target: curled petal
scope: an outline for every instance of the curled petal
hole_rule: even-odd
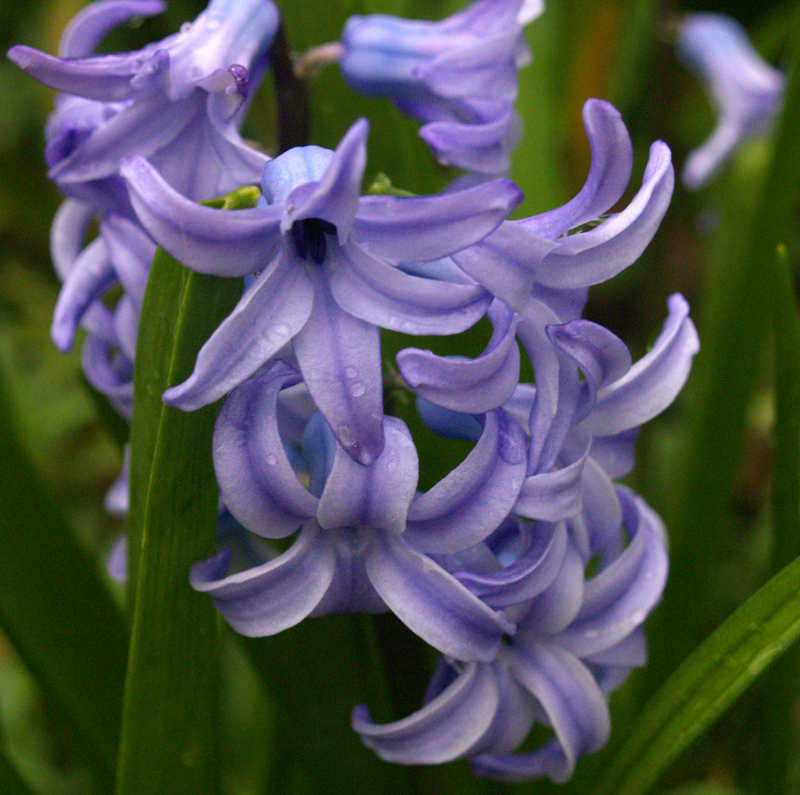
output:
[[[462,757],[479,744],[491,725],[500,702],[495,676],[490,666],[471,662],[445,690],[421,709],[405,719],[388,724],[381,725],[373,723],[365,705],[359,705],[353,712],[352,726],[367,747],[375,751],[383,761],[405,764],[440,764]]]
[[[184,265],[199,272],[223,276],[241,276],[262,270],[271,259],[280,238],[280,219],[282,208],[271,206],[231,211],[225,211],[199,205],[185,198],[171,188],[144,158],[134,156],[123,161],[119,169],[128,184],[132,203],[141,223],[158,244]]]
[[[432,334],[441,335],[458,333],[474,325],[483,315],[492,298],[481,286],[473,284],[457,284],[410,275],[374,257],[351,242],[340,250],[342,257],[331,274],[331,290],[338,304],[350,314],[368,323],[409,334]]]
[[[668,563],[663,524],[658,516],[639,498],[626,491],[619,490],[625,516],[625,524],[632,536],[631,542],[619,557],[587,583],[584,592],[584,602],[574,622],[560,634],[558,642],[564,648],[582,657],[600,652],[615,645],[641,625],[651,610],[660,600],[666,580]]]
[[[321,526],[325,528],[362,525],[399,534],[405,529],[408,508],[416,489],[418,474],[418,456],[411,436],[403,421],[385,416],[383,423],[385,444],[382,452],[370,466],[364,466],[356,462],[337,445],[333,466],[320,499],[317,517]]]
[[[688,377],[693,357],[699,348],[699,340],[694,325],[688,316],[689,306],[680,294],[673,294],[668,301],[669,315],[659,336],[651,350],[634,365],[624,377],[598,391],[596,409],[582,424],[594,434],[604,436],[618,433],[643,424],[660,413],[672,403]]]
[[[613,215],[594,229],[567,236],[558,240],[559,245],[545,257],[537,270],[536,279],[545,286],[573,289],[597,284],[616,275],[638,259],[653,237],[669,205],[674,185],[674,171],[669,148],[660,140],[651,145],[650,158],[644,176],[642,187],[627,207],[621,212]]]
[[[110,261],[125,292],[141,310],[151,264],[156,248],[151,239],[138,224],[120,215],[112,214],[103,219],[101,226],[101,235],[107,247]]]
[[[133,401],[133,363],[123,355],[114,352],[112,343],[92,335],[87,338],[83,346],[81,358],[83,369],[88,381],[99,391],[108,397],[118,412],[129,419],[132,415]]]
[[[107,33],[119,25],[135,17],[153,16],[162,13],[166,7],[164,0],[105,0],[89,4],[73,17],[62,35],[59,45],[59,57],[64,58],[82,58],[93,54],[97,46]]]
[[[584,579],[584,563],[573,543],[569,540],[560,570],[548,588],[532,602],[530,609],[520,624],[520,633],[527,636],[533,628],[535,637],[542,633],[553,635],[558,634],[571,624],[580,611],[583,599]]]
[[[610,548],[618,542],[623,515],[620,501],[610,476],[595,460],[593,443],[592,454],[588,459],[582,473],[582,518],[586,528],[588,545],[584,553],[587,560],[597,553]]]
[[[527,540],[528,548],[511,564],[495,572],[480,573],[468,572],[455,572],[456,578],[491,607],[498,609],[518,604],[538,596],[551,586],[562,567],[567,547],[567,533],[563,522],[537,525]]]
[[[629,350],[621,340],[602,326],[586,320],[575,320],[560,326],[548,326],[546,330],[549,337],[558,348],[570,356],[581,369],[585,377],[581,402],[582,406],[574,421],[578,422],[595,407],[598,390],[624,376],[630,368],[632,363]]]
[[[165,391],[163,400],[184,410],[194,410],[215,401],[240,384],[277,353],[303,328],[311,313],[313,302],[313,287],[287,251],[282,249],[273,263],[244,294],[232,312],[219,326],[200,350],[193,373],[186,381]]]
[[[89,204],[73,199],[66,199],[59,207],[55,215],[50,232],[50,253],[57,273],[62,282],[66,280],[84,246],[84,242],[88,228],[96,213],[95,209]]]
[[[494,331],[485,351],[474,360],[457,357],[441,357],[427,351],[411,348],[400,351],[397,356],[397,362],[403,377],[416,394],[440,406],[468,414],[482,414],[499,407],[511,397],[519,381],[520,363],[519,349],[515,340],[516,316],[504,303],[494,300],[487,313],[494,326]]]
[[[116,274],[109,260],[106,246],[101,237],[89,244],[75,261],[61,289],[54,313],[51,335],[56,345],[63,353],[71,348],[77,328],[89,307],[117,282]]]
[[[277,407],[278,395],[283,387],[298,382],[300,377],[296,370],[278,361],[263,375],[248,381],[232,393],[221,409],[216,422],[213,439],[214,467],[222,498],[232,515],[249,530],[265,537],[278,538],[291,534],[307,519],[315,515],[318,501],[300,483],[285,452],[277,425]]]
[[[101,101],[118,101],[130,98],[139,90],[152,86],[165,77],[169,67],[169,54],[164,50],[156,50],[147,54],[135,52],[118,55],[103,55],[87,58],[68,59],[57,58],[23,45],[16,45],[8,51],[9,59],[39,82],[59,91]]]
[[[479,241],[495,229],[522,200],[522,193],[511,180],[499,179],[463,190],[434,196],[404,198],[380,196],[361,197],[358,215],[354,222],[352,236],[362,247],[375,255],[396,263],[410,263],[440,259]]]
[[[434,561],[403,542],[401,537],[386,533],[375,533],[373,542],[367,554],[366,567],[368,577],[386,604],[413,632],[442,653],[459,660],[470,661],[474,660],[491,661],[500,647],[503,634],[514,634],[515,626],[500,613],[492,610]]]
[[[569,202],[561,207],[528,219],[524,223],[525,227],[535,234],[552,240],[563,235],[570,229],[599,218],[620,199],[630,179],[633,160],[633,153],[629,135],[618,111],[605,101],[590,99],[583,106],[583,119],[592,152],[591,168],[586,183],[578,194]]]
[[[295,354],[312,398],[330,426],[337,439],[351,457],[365,466],[370,464],[381,454],[384,445],[383,428],[383,398],[379,332],[377,328],[352,316],[339,307],[324,282],[318,279],[313,306],[308,321],[294,340]]]
[[[304,527],[295,543],[282,555],[260,566],[225,577],[230,555],[224,550],[206,561],[193,565],[190,575],[190,583],[195,590],[208,593],[213,597],[216,608],[236,631],[248,637],[262,637],[276,634],[296,624],[309,615],[324,597],[333,579],[336,559],[333,545],[326,533],[320,533],[317,524],[311,521]]]
[[[525,478],[513,509],[515,513],[530,519],[558,521],[574,515],[581,509],[582,489],[582,476],[591,446],[591,437],[584,434],[582,444],[574,445],[564,464],[550,471],[538,473]]]
[[[513,674],[539,702],[556,734],[556,739],[533,753],[507,757],[480,756],[475,759],[473,765],[475,772],[508,781],[522,781],[546,775],[557,783],[563,783],[571,777],[577,759],[587,753],[598,750],[607,741],[610,730],[610,717],[605,699],[588,668],[572,655],[555,645],[531,642],[523,649],[513,651],[511,655]]]
[[[476,446],[459,466],[427,492],[417,496],[411,506],[408,517],[407,542],[421,550],[434,553],[453,553],[467,548],[485,539],[506,517],[514,504],[525,473],[526,461],[526,446],[523,432],[515,420],[500,408],[487,414],[483,433]]]
[[[453,258],[460,267],[479,284],[517,311],[523,311],[533,294],[537,268],[546,255],[556,247],[557,243],[530,231],[518,221],[505,222],[493,233],[480,242],[455,254]]]

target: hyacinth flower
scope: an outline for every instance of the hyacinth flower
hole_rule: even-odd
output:
[[[586,184],[573,199],[563,206],[529,218],[504,222],[492,235],[454,255],[453,259],[468,275],[518,312],[523,312],[532,297],[539,299],[555,310],[564,321],[580,315],[588,287],[610,279],[629,266],[642,254],[657,230],[669,204],[674,186],[674,172],[669,148],[659,140],[652,145],[641,188],[622,211],[606,215],[622,195],[629,182],[632,168],[632,145],[620,114],[608,102],[592,99],[584,104],[583,117],[592,152],[592,161]]]
[[[520,123],[513,104],[517,94],[517,71],[531,60],[522,28],[544,10],[542,0],[478,0],[466,9],[438,22],[411,20],[384,15],[354,16],[348,20],[339,43],[321,48],[318,56],[313,50],[309,58],[338,58],[345,81],[358,92],[391,98],[401,111],[424,122],[419,135],[429,144],[440,163],[487,175],[505,174],[509,168],[509,156],[519,141]]]
[[[51,234],[52,255],[63,284],[53,321],[52,336],[59,349],[67,351],[81,322],[89,332],[82,356],[87,377],[125,417],[131,413],[133,363],[138,317],[155,246],[135,220],[119,170],[120,159],[136,152],[149,156],[169,182],[198,201],[229,191],[244,183],[257,181],[267,157],[245,145],[237,133],[249,90],[249,67],[259,75],[264,70],[267,52],[278,25],[277,9],[267,0],[233,3],[216,0],[194,21],[173,36],[135,52],[113,55],[94,55],[95,48],[109,30],[132,17],[160,13],[164,4],[155,0],[103,0],[85,7],[71,22],[61,39],[58,59],[21,45],[10,49],[9,58],[40,81],[61,91],[46,129],[48,174],[68,197],[56,217]],[[125,292],[113,313],[99,301],[104,293],[120,282]],[[99,219],[99,237],[86,244],[90,228]]]
[[[522,606],[515,635],[504,639],[493,661],[465,663],[443,657],[428,690],[421,710],[392,724],[374,724],[365,705],[354,709],[353,726],[365,744],[386,761],[408,764],[438,764],[465,757],[472,759],[474,773],[508,781],[523,781],[546,776],[559,784],[569,779],[579,756],[598,750],[608,740],[610,721],[606,698],[632,668],[644,665],[647,656],[640,626],[661,597],[667,573],[666,539],[659,517],[639,498],[627,490],[618,489],[624,526],[631,541],[603,564],[595,575],[587,579],[581,559],[569,546],[557,574],[545,590]],[[554,737],[535,750],[516,754],[536,721],[552,728]],[[501,537],[485,543],[484,557],[503,557],[505,540]],[[457,576],[469,587],[475,587],[491,577],[459,572]]]
[[[503,633],[514,633],[514,623],[487,605],[436,561],[482,542],[505,519],[518,493],[525,467],[525,445],[522,430],[502,409],[485,415],[477,445],[457,469],[426,493],[416,493],[418,466],[416,448],[402,420],[384,417],[385,447],[369,467],[356,463],[340,447],[320,413],[315,414],[305,426],[301,451],[310,486],[304,487],[289,457],[279,426],[278,403],[282,389],[299,383],[300,373],[279,360],[264,374],[248,381],[230,394],[218,417],[213,444],[215,471],[225,506],[244,527],[265,538],[283,538],[300,531],[292,547],[276,558],[254,568],[224,576],[230,559],[225,551],[192,569],[192,586],[211,594],[219,611],[239,633],[258,636],[275,634],[309,616],[351,611],[380,612],[390,609],[413,631],[443,653],[461,660],[490,660],[497,653]]]
[[[457,282],[419,276],[395,266],[404,263],[432,263],[488,235],[522,199],[519,189],[508,180],[498,180],[465,190],[427,197],[359,196],[366,159],[367,121],[358,120],[345,135],[335,152],[312,146],[292,149],[266,164],[261,180],[264,202],[254,209],[226,212],[194,204],[171,188],[143,158],[129,158],[122,167],[138,217],[155,241],[182,263],[195,271],[230,277],[258,274],[236,307],[200,351],[194,372],[187,381],[166,391],[164,401],[188,411],[217,400],[261,368],[290,342],[309,392],[343,447],[358,461],[369,465],[383,450],[383,392],[378,327],[414,334],[451,334],[465,330],[481,318],[492,300],[487,291],[462,275]]]
[[[781,105],[785,81],[784,75],[765,62],[752,46],[743,27],[733,19],[721,14],[704,13],[687,15],[679,24],[676,45],[678,55],[698,76],[707,88],[718,115],[715,128],[708,140],[688,156],[682,174],[682,182],[689,190],[696,190],[707,184],[740,145],[749,137],[767,133]]]
[[[172,36],[139,50],[120,54],[94,55],[95,46],[111,28],[135,16],[156,14],[164,8],[159,0],[102,0],[87,7],[73,19],[62,37],[58,58],[20,44],[8,50],[9,59],[36,79],[61,93],[47,127],[49,176],[65,194],[86,200],[99,209],[123,212],[128,209],[125,191],[118,174],[120,160],[135,153],[149,158],[176,189],[202,200],[257,180],[266,157],[241,142],[237,128],[248,93],[250,68],[260,75],[265,68],[267,52],[278,26],[278,11],[269,0],[213,0],[205,11]]]

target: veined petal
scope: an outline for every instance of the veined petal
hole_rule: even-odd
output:
[[[96,211],[90,204],[73,199],[66,199],[57,209],[50,231],[50,253],[57,273],[62,282],[66,280],[83,248],[87,231]]]
[[[520,650],[513,649],[509,656],[514,676],[539,702],[556,734],[556,739],[533,753],[508,757],[478,756],[472,764],[477,775],[487,775],[507,781],[523,781],[546,774],[556,783],[563,783],[571,777],[577,759],[584,754],[598,750],[607,741],[610,731],[610,718],[606,702],[590,671],[574,656],[552,644],[533,643]]]
[[[583,106],[583,119],[592,152],[592,159],[588,178],[582,189],[573,199],[563,206],[528,219],[523,224],[535,234],[552,240],[563,235],[570,229],[595,220],[601,216],[620,199],[629,181],[632,169],[633,153],[629,135],[618,111],[609,103],[591,98]]]
[[[590,321],[578,319],[563,325],[547,326],[546,331],[551,341],[580,367],[585,377],[581,405],[573,422],[578,422],[595,408],[598,390],[623,377],[631,367],[632,361],[628,348],[618,337],[604,327]]]
[[[495,572],[481,573],[456,571],[455,577],[491,607],[497,609],[520,604],[541,594],[552,584],[562,567],[567,546],[567,534],[564,522],[536,524],[527,541],[528,547],[520,557],[511,564]]]
[[[68,59],[57,58],[25,45],[15,45],[7,53],[10,60],[38,81],[57,91],[103,101],[118,101],[128,99],[144,87],[152,85],[164,78],[169,68],[169,54],[164,50],[156,50],[149,53],[135,52],[116,55],[100,55],[88,58]]]
[[[529,611],[519,624],[520,635],[540,637],[542,633],[549,635],[556,635],[570,625],[580,611],[583,599],[584,579],[584,567],[583,560],[572,542],[568,540],[561,568],[547,589],[533,601]]]
[[[61,37],[58,52],[60,58],[82,58],[93,54],[102,39],[115,27],[136,17],[154,16],[163,12],[167,4],[161,0],[104,0],[100,2],[94,2],[85,7],[72,18]]]
[[[491,725],[499,705],[499,696],[494,673],[490,666],[471,662],[443,692],[411,716],[395,722],[381,725],[373,723],[365,705],[360,705],[353,710],[352,728],[358,732],[365,745],[375,751],[383,761],[405,764],[441,764],[467,755],[481,740]]]
[[[688,377],[693,357],[699,348],[699,340],[694,325],[688,316],[689,306],[680,294],[673,294],[668,301],[669,315],[659,336],[651,350],[630,368],[625,376],[599,391],[595,411],[581,424],[594,434],[605,436],[618,433],[642,424],[659,414],[672,403]]]
[[[442,335],[458,333],[474,325],[484,314],[491,301],[491,296],[479,285],[458,284],[413,276],[387,264],[351,242],[342,247],[339,261],[331,261],[331,290],[337,303],[350,314],[368,323],[409,334],[431,334]]]
[[[585,433],[581,444],[574,445],[563,465],[557,466],[552,470],[535,474],[525,478],[512,511],[527,518],[549,521],[558,521],[574,515],[580,510],[582,498],[582,477],[585,465],[588,459],[592,441],[589,435]]]
[[[353,224],[352,239],[367,251],[396,263],[436,260],[461,250],[477,242],[493,231],[522,200],[522,193],[511,180],[499,179],[460,191],[433,196],[404,198],[380,196],[361,197],[358,213]]]
[[[468,414],[482,414],[499,407],[511,397],[519,381],[520,365],[519,348],[515,340],[516,316],[506,305],[494,300],[486,313],[495,327],[485,351],[474,359],[438,356],[429,351],[412,348],[401,350],[396,357],[402,376],[416,394],[440,406]]]
[[[515,626],[500,613],[492,610],[434,561],[403,542],[402,537],[387,533],[376,533],[366,559],[367,575],[375,588],[389,608],[416,634],[443,653],[459,660],[470,661],[474,660],[491,661],[500,647],[503,634],[514,634]]]
[[[585,524],[589,546],[585,551],[586,561],[601,550],[606,550],[619,541],[619,537],[622,520],[622,509],[618,495],[610,476],[594,458],[594,441],[592,447],[592,454],[588,459],[582,473],[582,519]]]
[[[75,261],[62,286],[55,309],[51,330],[51,336],[58,349],[65,353],[71,348],[77,328],[88,308],[116,282],[116,274],[109,260],[107,250],[103,238],[97,238],[85,248]]]
[[[415,493],[418,477],[418,457],[411,435],[402,420],[384,416],[383,425],[385,444],[380,455],[368,467],[357,463],[337,445],[333,466],[320,499],[317,518],[323,528],[349,527],[362,525],[399,534],[405,530],[408,508]]]
[[[310,393],[337,439],[352,458],[364,465],[369,465],[381,454],[384,445],[383,428],[383,391],[379,333],[378,328],[346,313],[336,302],[323,278],[317,278],[312,309],[307,323],[294,339],[295,353]]]
[[[318,501],[299,481],[285,452],[277,422],[277,407],[278,395],[283,387],[299,382],[300,374],[279,360],[264,374],[246,382],[233,392],[223,405],[216,422],[213,439],[214,468],[222,499],[233,516],[247,529],[264,537],[279,538],[291,535],[305,520],[316,515]]]
[[[465,549],[483,540],[502,522],[513,506],[524,477],[526,465],[526,447],[524,435],[517,422],[500,408],[487,414],[484,431],[477,445],[460,465],[427,492],[416,497],[411,506],[405,538],[411,544],[422,551],[436,553],[451,553]]]
[[[246,291],[232,312],[220,325],[200,350],[192,375],[183,383],[169,388],[164,394],[164,401],[187,411],[212,403],[240,384],[277,353],[304,327],[311,313],[314,291],[304,272],[286,248],[281,248],[275,260],[258,278],[254,285]]]
[[[612,647],[641,625],[652,609],[660,600],[666,580],[668,564],[664,527],[659,517],[639,498],[626,491],[619,490],[625,516],[625,524],[632,537],[631,542],[615,561],[586,583],[581,610],[573,623],[558,636],[558,644],[580,657],[597,653]]]
[[[674,171],[669,148],[660,140],[651,145],[650,157],[641,188],[628,206],[621,212],[610,217],[594,229],[560,238],[558,247],[544,258],[537,271],[537,280],[545,286],[564,288],[579,288],[599,283],[613,277],[638,259],[655,234],[669,205],[674,185]]]
[[[225,577],[229,556],[225,551],[192,567],[190,581],[193,589],[211,594],[217,609],[231,626],[239,633],[251,637],[262,637],[276,634],[298,623],[310,614],[325,595],[333,579],[336,558],[333,545],[327,533],[320,533],[316,523],[310,521],[304,527],[295,543],[282,555],[255,568]]]
[[[295,194],[290,194],[281,228],[284,233],[288,232],[295,221],[310,218],[320,218],[336,225],[339,244],[344,244],[348,238],[359,206],[360,187],[366,163],[366,142],[369,126],[365,119],[358,119],[342,139],[331,161],[322,177],[311,193],[295,206],[292,200]]]
[[[518,221],[505,222],[494,232],[484,240],[454,255],[453,259],[472,278],[517,311],[522,311],[529,302],[533,293],[537,268],[550,251],[556,247],[557,243],[531,232]]]
[[[140,226],[124,216],[113,214],[105,217],[101,223],[100,232],[108,250],[110,261],[125,292],[135,303],[137,307],[141,309],[150,269],[156,246]]]
[[[158,244],[184,265],[199,272],[223,276],[241,276],[262,270],[270,260],[281,237],[279,230],[282,208],[270,206],[231,211],[213,209],[196,204],[177,193],[163,180],[155,169],[140,157],[130,157],[121,162],[120,172],[128,184],[132,203],[141,223]]]

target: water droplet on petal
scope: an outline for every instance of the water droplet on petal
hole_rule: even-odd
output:
[[[345,368],[345,373],[348,378],[353,379],[358,378],[358,369],[354,366],[350,365]]]
[[[358,397],[363,396],[366,390],[363,383],[359,381],[355,381],[350,385],[350,389],[351,393],[354,397]]]
[[[342,425],[338,427],[337,435],[343,446],[350,447],[354,445],[356,441],[356,434],[350,426],[346,425]]]
[[[266,458],[266,462],[269,466],[273,466],[276,465],[277,461],[277,457],[275,454],[269,453]]]

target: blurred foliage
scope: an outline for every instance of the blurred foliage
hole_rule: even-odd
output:
[[[632,484],[669,520],[674,533],[673,585],[650,629],[652,668],[634,675],[612,700],[615,730],[610,749],[583,761],[573,782],[564,789],[545,782],[511,787],[469,780],[462,764],[431,771],[395,771],[400,792],[585,793],[645,702],[686,653],[763,584],[775,567],[770,499],[774,374],[782,368],[765,332],[762,346],[742,361],[739,349],[730,352],[726,382],[736,394],[720,396],[714,410],[725,415],[729,398],[740,405],[722,463],[707,448],[691,470],[697,493],[690,518],[676,493],[694,417],[715,374],[701,363],[677,405],[643,430]],[[550,0],[545,15],[528,28],[535,62],[521,74],[520,108],[526,131],[511,174],[528,195],[519,216],[557,206],[580,188],[589,167],[589,151],[579,114],[584,100],[594,95],[617,103],[631,132],[637,156],[631,194],[643,170],[649,144],[658,137],[670,143],[677,167],[711,129],[713,115],[701,87],[675,59],[668,36],[676,14],[707,9],[731,14],[747,26],[757,47],[773,64],[785,64],[793,2],[745,0]],[[50,317],[58,286],[48,253],[48,229],[60,197],[45,177],[42,129],[54,94],[0,60],[0,356],[19,435],[45,498],[59,509],[59,520],[101,571],[110,544],[122,527],[102,511],[102,497],[120,467],[119,427],[110,428],[103,408],[81,378],[78,351],[62,357],[49,342]],[[378,781],[376,761],[357,762],[363,752],[346,723],[351,704],[335,703],[335,695],[380,702],[379,686],[332,655],[299,671],[285,659],[292,648],[313,655],[313,641],[300,627],[285,638],[240,643],[223,633],[223,792],[230,795],[298,793],[349,791],[361,780]],[[658,236],[638,263],[591,294],[588,315],[624,338],[636,358],[646,350],[665,316],[665,296],[679,290],[688,297],[703,340],[730,321],[720,297],[732,275],[730,264],[750,225],[771,150],[764,139],[745,146],[724,178],[703,192],[688,195],[679,185]],[[666,774],[657,791],[679,795],[729,795],[764,791],[763,743],[778,743],[793,793],[799,792],[797,728],[770,725],[771,703],[782,702],[784,721],[800,721],[796,653],[787,670],[763,678]],[[52,693],[6,639],[0,638],[0,709],[9,764],[41,795],[86,795],[97,785],[92,762]],[[385,101],[352,97],[333,68],[322,71],[311,84],[313,142],[333,147],[358,114],[368,116],[372,125],[367,182],[380,171],[396,186],[422,192],[439,190],[453,175],[436,164],[416,135],[416,126]],[[336,38],[347,15],[377,11],[438,19],[461,5],[453,0],[330,0],[323,15],[311,0],[281,2],[290,46],[296,51]],[[22,42],[54,53],[61,30],[83,0],[7,0],[0,5],[0,46]],[[205,7],[201,0],[170,0],[166,14],[114,32],[103,45],[106,50],[128,49],[165,36]],[[267,81],[254,104],[244,133],[272,152],[277,139],[271,87]],[[758,252],[753,275],[760,293],[739,289],[734,308],[746,317],[755,294],[768,295],[772,250]],[[390,670],[386,677],[404,703],[385,707],[405,712],[420,694],[419,675]],[[426,452],[444,469],[464,457],[466,447],[443,448],[417,426],[424,469]],[[800,259],[797,208],[792,207],[781,239],[795,267]],[[333,618],[320,624],[329,645],[349,643],[351,624]],[[379,622],[370,632],[377,649],[396,651],[399,636]],[[713,526],[708,524],[705,473],[728,473],[715,481]],[[484,323],[468,335],[463,352],[478,351],[489,333]],[[386,334],[383,352],[388,363],[410,339]],[[355,782],[330,784],[338,753]],[[313,769],[315,749],[330,760],[331,768]],[[425,339],[410,344],[435,349],[452,341]],[[304,733],[301,723],[319,719],[317,731]],[[333,677],[330,692],[316,686],[323,676]],[[340,750],[330,738],[337,730],[346,735]],[[398,415],[411,418],[411,406],[398,405]]]

